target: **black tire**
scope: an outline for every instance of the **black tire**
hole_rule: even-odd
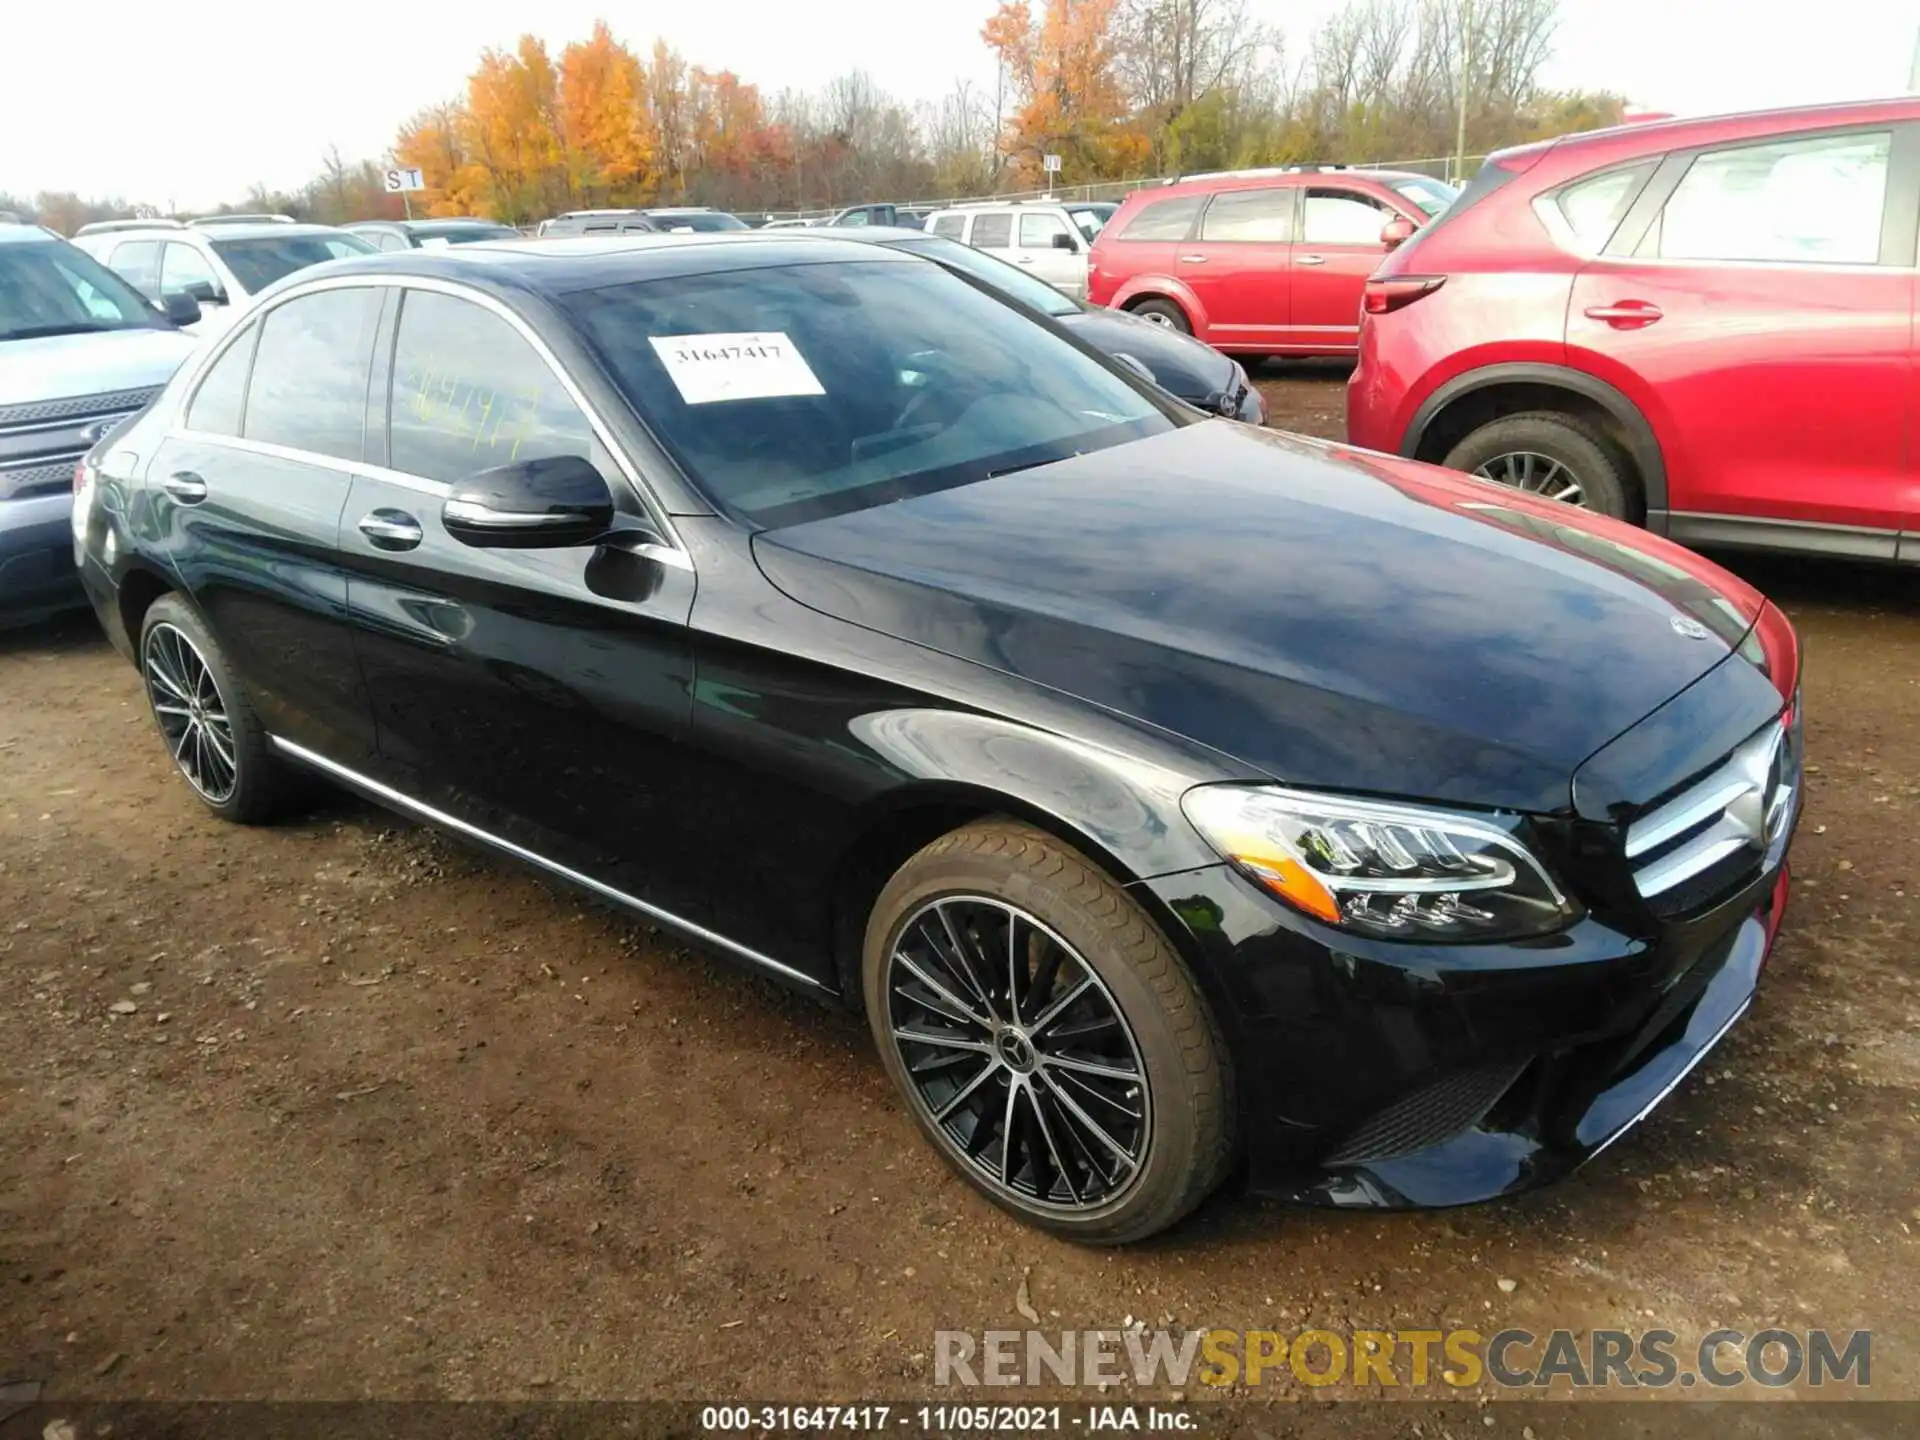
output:
[[[1178,1222],[1215,1189],[1229,1168],[1233,1145],[1232,1073],[1227,1050],[1211,1011],[1184,964],[1148,914],[1098,867],[1052,836],[1017,821],[998,819],[972,824],[935,840],[912,857],[884,887],[869,917],[863,954],[863,986],[870,1027],[888,1070],[923,1133],[960,1177],[1017,1218],[1072,1240],[1102,1245],[1137,1241]],[[966,1048],[949,1052],[898,1038],[897,1026],[917,1034],[941,1022],[912,991],[950,1008],[899,956],[910,948],[929,969],[930,911],[954,944],[970,916],[991,917],[995,905],[1016,917],[1005,932],[972,932],[983,975],[1003,956],[1011,987],[1025,986],[1028,1007],[976,987],[961,1004],[1000,1016],[1010,1011],[1018,1025],[995,1020],[989,1043],[972,1046],[985,1069],[969,1074]],[[1021,1162],[967,1157],[969,1138],[936,1121],[934,1105],[967,1087],[977,1086],[979,1121],[962,1112],[950,1121],[993,1150],[992,1113],[1004,1110],[1003,1135],[1017,1135]],[[1125,1077],[1088,1079],[1071,1068],[1100,1057],[1102,1045],[1127,1056]],[[1104,1127],[1091,1132],[1081,1123],[1105,1093],[1145,1117],[1133,1131],[1120,1108],[1100,1110]],[[1106,1127],[1124,1144],[1138,1136],[1133,1164],[1091,1140],[1110,1140]],[[1001,1168],[1032,1186],[1027,1192],[988,1173]],[[942,1033],[988,1035],[961,1020]],[[936,1060],[951,1068],[945,1080],[928,1080]],[[950,965],[939,974],[958,990],[960,970]],[[1084,1163],[1095,1153],[1113,1178]],[[933,940],[934,960],[950,949]],[[930,1099],[924,1088],[950,1086]],[[1025,1042],[1024,1056],[1004,1057]],[[1101,1017],[1117,1009],[1119,1025]]]
[[[1164,325],[1182,334],[1192,334],[1192,326],[1183,310],[1175,302],[1159,299],[1146,299],[1131,305],[1129,313],[1145,320]]]
[[[1561,412],[1538,411],[1503,417],[1480,426],[1455,445],[1442,462],[1445,466],[1526,489],[1531,487],[1502,477],[1525,470],[1524,456],[1565,468],[1579,488],[1579,498],[1567,497],[1567,502],[1613,518],[1638,521],[1638,497],[1622,463],[1608,439],[1583,420]],[[1531,491],[1551,495],[1565,487],[1557,477],[1549,490]]]
[[[182,776],[196,795],[214,814],[237,823],[261,823],[282,814],[301,789],[299,776],[271,751],[267,733],[255,714],[250,698],[218,644],[194,609],[177,594],[157,598],[142,619],[138,659],[152,717]],[[203,743],[204,775],[196,776],[191,736],[181,745],[175,738],[182,733],[179,698],[158,675],[189,668],[195,659],[203,666],[218,707],[190,702],[203,731],[214,731]],[[221,757],[231,750],[231,783],[211,783],[222,775]],[[223,733],[228,741],[224,747],[214,743]],[[224,729],[213,717],[224,719]]]

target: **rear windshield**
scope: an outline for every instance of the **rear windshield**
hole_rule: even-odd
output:
[[[1431,222],[1418,229],[1394,254],[1403,266],[1407,256],[1435,233],[1457,220],[1490,195],[1515,178],[1519,172],[1503,168],[1494,156],[1483,164],[1469,183]]]
[[[657,214],[650,217],[656,225],[669,231],[690,231],[698,233],[741,230],[751,228],[730,213],[712,212],[685,214]]]
[[[874,506],[1129,442],[1185,423],[1179,412],[1008,305],[932,263],[883,261],[802,264],[665,279],[577,292],[565,302],[621,389],[698,487],[720,508],[760,527],[786,525]]]
[[[114,330],[171,328],[168,322],[126,282],[77,247],[51,239],[45,243],[8,243],[0,246],[0,342]]]
[[[305,234],[210,241],[213,249],[249,293],[254,293],[300,269],[334,259],[374,253],[376,248],[355,235],[342,233],[333,235]]]
[[[410,234],[424,246],[430,241],[439,244],[453,245],[518,238],[518,231],[504,225],[474,224],[414,225]]]

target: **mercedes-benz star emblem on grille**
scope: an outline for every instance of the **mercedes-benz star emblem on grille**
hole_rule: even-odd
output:
[[[1675,613],[1668,618],[1673,630],[1682,637],[1699,640],[1709,639],[1711,633],[1701,622]]]

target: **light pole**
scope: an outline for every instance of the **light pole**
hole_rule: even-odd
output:
[[[1464,181],[1467,111],[1469,101],[1471,40],[1473,0],[1460,0],[1458,15],[1460,31],[1460,65],[1456,144],[1453,182],[1458,185]]]

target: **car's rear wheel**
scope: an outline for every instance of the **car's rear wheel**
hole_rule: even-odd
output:
[[[1606,438],[1575,417],[1555,412],[1529,412],[1496,419],[1472,431],[1445,456],[1444,465],[1532,494],[1579,506],[1614,518],[1631,519],[1628,484]]]
[[[146,613],[141,627],[140,666],[151,712],[174,763],[199,799],[220,817],[243,823],[257,823],[279,813],[296,787],[295,778],[274,755],[249,698],[219,646],[194,610],[177,595],[158,598]]]
[[[1131,306],[1130,313],[1148,322],[1186,334],[1192,334],[1192,327],[1185,314],[1178,305],[1166,300],[1148,299]]]
[[[869,1022],[886,1064],[921,1129],[961,1178],[1021,1219],[1078,1241],[1122,1244],[1175,1224],[1210,1192],[1224,1175],[1231,1149],[1231,1082],[1226,1050],[1202,994],[1156,925],[1117,884],[1071,848],[1033,827],[1005,820],[974,824],[940,838],[909,859],[880,894],[867,926],[862,975]]]

